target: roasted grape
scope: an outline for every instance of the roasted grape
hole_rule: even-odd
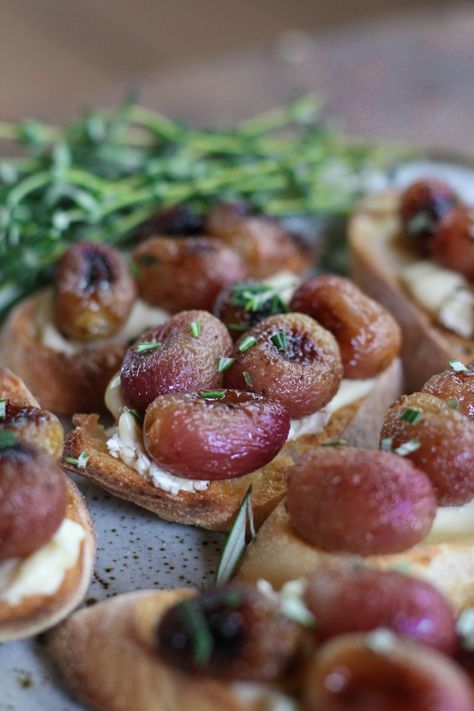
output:
[[[0,449],[0,560],[15,557],[23,557],[33,552],[48,542],[63,520],[66,509],[66,483],[63,471],[48,453],[28,444],[14,444]]]
[[[206,235],[219,238],[238,252],[241,256],[247,268],[249,276],[258,279],[264,278],[282,270],[298,273],[305,271],[311,266],[311,255],[303,247],[299,245],[295,238],[274,219],[267,217],[250,213],[246,206],[240,204],[222,203],[212,209],[205,220],[204,230]]]
[[[214,305],[213,312],[227,327],[234,340],[238,339],[243,333],[270,316],[288,312],[288,305],[277,289],[262,283],[248,281],[233,284],[223,289],[219,294]]]
[[[0,431],[6,429],[12,430],[21,442],[28,443],[45,450],[57,460],[62,455],[64,440],[64,430],[58,418],[52,413],[30,405],[18,405],[8,399],[0,400]]]
[[[147,409],[144,422],[144,443],[149,454],[158,465],[177,475],[194,479],[229,479],[254,471],[272,460],[283,446],[287,438],[290,424],[290,418],[284,407],[254,394],[232,390],[222,390],[193,394],[168,394],[157,397]]]
[[[225,382],[228,387],[255,392],[284,405],[292,418],[300,418],[313,413],[328,403],[337,392],[342,378],[342,366],[337,342],[331,334],[312,319],[304,314],[283,314],[271,317],[261,322],[241,337],[234,347],[235,364],[225,372]]]
[[[422,392],[402,397],[390,407],[386,414],[381,434],[382,440],[390,444],[392,449],[404,448],[409,444],[405,459],[409,458],[418,467],[426,473],[430,479],[439,503],[443,505],[460,505],[474,497],[474,423],[451,407],[449,403],[427,392]]]
[[[436,650],[401,639],[383,629],[366,635],[358,634],[340,636],[326,644],[314,657],[307,670],[304,694],[304,711],[471,711],[474,707],[474,695],[467,676],[453,661]]]
[[[456,372],[450,368],[438,374],[433,375],[423,386],[423,391],[428,392],[446,401],[449,406],[468,417],[474,420],[474,361],[468,367],[468,372]]]
[[[136,288],[125,261],[118,251],[104,244],[84,242],[74,245],[67,250],[59,262],[56,273],[54,306],[56,323],[66,337],[80,341],[89,341],[114,335],[126,321],[136,296]]]
[[[219,240],[202,237],[152,237],[144,242],[134,251],[133,258],[138,269],[137,282],[140,296],[149,303],[172,312],[193,308],[211,310],[217,295],[225,285],[243,279],[246,275],[246,270],[238,253]]]
[[[202,673],[213,677],[240,680],[269,681],[282,677],[295,657],[301,632],[295,623],[279,614],[273,602],[250,586],[232,584],[221,588],[212,589],[201,595],[181,602],[167,610],[160,622],[157,632],[158,650],[165,662],[191,673]]]
[[[451,269],[462,274],[470,280],[474,280],[474,208],[463,205],[458,205],[445,215],[438,227],[432,243],[432,251],[435,260],[446,268]]]
[[[349,280],[338,276],[326,275],[314,278],[302,284],[295,292],[290,303],[290,310],[308,314],[334,335],[339,345],[345,378],[370,378],[376,376],[388,366],[399,352],[401,341],[400,328],[388,311],[364,294]]]
[[[182,312],[172,317],[162,326],[145,332],[126,353],[121,368],[121,392],[126,405],[143,413],[151,402],[159,395],[171,392],[189,392],[220,388],[222,384],[223,376],[218,370],[217,365],[221,357],[229,356],[232,349],[232,341],[226,328],[220,321],[207,312],[195,310]]]
[[[144,223],[138,229],[136,235],[137,239],[142,240],[156,236],[181,236],[198,235],[203,233],[203,218],[198,214],[188,205],[178,204],[161,210],[154,214]]]
[[[326,551],[354,553],[364,555],[389,554],[407,550],[423,539],[430,529],[436,510],[435,497],[428,477],[408,460],[387,452],[341,447],[337,448],[321,447],[304,454],[297,462],[290,474],[288,493],[288,510],[292,528],[306,541]]]
[[[318,566],[317,571],[309,577],[304,596],[306,604],[317,620],[317,633],[324,639],[346,633],[368,631],[380,628],[388,629],[401,636],[427,644],[449,654],[456,649],[456,631],[454,614],[448,603],[438,591],[427,582],[393,570],[378,570],[358,563],[335,560]]]
[[[404,191],[401,198],[400,213],[403,230],[410,243],[414,245],[421,254],[428,255],[432,247],[432,241],[438,225],[442,218],[458,203],[459,199],[454,190],[444,181],[436,179],[425,179],[414,182]]]

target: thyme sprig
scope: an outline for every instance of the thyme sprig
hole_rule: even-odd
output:
[[[28,120],[12,124],[0,123],[0,141],[10,144],[0,157],[0,318],[18,300],[50,278],[55,263],[69,244],[84,238],[119,245],[130,241],[136,229],[157,210],[181,202],[189,202],[199,213],[218,200],[245,199],[254,210],[274,215],[346,213],[364,189],[365,179],[369,172],[392,161],[396,153],[392,150],[372,147],[348,140],[322,122],[319,115],[320,101],[313,96],[306,96],[280,108],[231,127],[210,129],[190,127],[130,102],[113,111],[90,111],[78,121],[62,128]]]

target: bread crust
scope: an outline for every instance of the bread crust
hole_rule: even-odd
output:
[[[164,663],[153,648],[152,641],[157,622],[167,608],[192,594],[192,590],[137,591],[78,611],[47,636],[47,649],[73,693],[96,709],[104,711],[189,711],[215,711],[220,708],[229,711],[243,711],[249,707],[240,703],[230,684],[189,675]]]
[[[278,590],[288,581],[309,575],[317,570],[318,566],[328,560],[334,559],[361,558],[344,554],[327,553],[307,543],[293,531],[286,507],[286,501],[282,501],[263,525],[252,543],[248,546],[237,574],[238,581],[255,582],[259,579],[266,579]],[[467,538],[453,539],[446,543],[422,542],[411,549],[399,554],[371,556],[363,559],[367,564],[379,569],[396,569],[427,580],[441,591],[450,601],[457,613],[474,604],[474,537]]]
[[[386,371],[378,377],[376,387],[367,397],[342,408],[334,413],[322,433],[303,436],[295,442],[288,442],[274,460],[257,471],[236,479],[212,482],[206,491],[184,492],[174,495],[161,489],[129,467],[109,454],[106,446],[107,436],[104,429],[99,423],[98,415],[76,415],[74,421],[76,428],[67,435],[65,446],[65,457],[76,458],[84,451],[89,455],[86,468],[82,470],[67,464],[69,468],[95,482],[112,494],[133,502],[155,513],[166,520],[198,526],[211,530],[225,530],[229,528],[247,490],[252,484],[252,505],[256,527],[260,526],[285,495],[288,475],[297,457],[307,450],[324,441],[343,438],[351,445],[365,447],[377,446],[380,429],[386,409],[400,394],[402,387],[401,363],[397,358]]]
[[[80,552],[76,565],[67,571],[60,587],[56,592],[50,595],[36,595],[23,598],[18,605],[12,605],[0,599],[0,642],[10,641],[32,636],[51,627],[67,616],[82,600],[88,588],[93,572],[95,553],[95,532],[92,520],[83,497],[73,482],[68,479],[67,484],[68,500],[65,518],[75,521],[83,527],[86,534],[80,545]]]
[[[388,191],[379,195],[368,198],[361,204],[350,220],[348,234],[352,278],[359,287],[391,312],[401,327],[403,337],[402,358],[408,391],[419,390],[430,376],[445,369],[450,359],[458,359],[466,363],[474,358],[474,340],[461,337],[433,322],[429,314],[419,307],[403,288],[398,278],[401,269],[417,261],[417,257],[410,248],[403,243],[398,212],[400,192]]]
[[[54,350],[40,341],[37,316],[46,292],[44,291],[36,294],[17,305],[11,312],[0,334],[0,364],[11,369],[23,379],[26,385],[41,402],[42,407],[58,414],[70,416],[79,411],[103,411],[105,390],[111,378],[120,367],[127,345],[112,339],[102,340],[97,344],[88,344],[77,354],[68,354]]]

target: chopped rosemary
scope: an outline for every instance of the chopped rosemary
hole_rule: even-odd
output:
[[[243,377],[247,386],[252,387],[253,385],[253,381],[250,372],[246,371],[243,372]]]
[[[411,424],[415,424],[419,422],[423,415],[422,411],[416,408],[408,408],[401,414],[399,419],[406,421]]]
[[[1,399],[0,402],[0,420],[2,420],[6,418],[6,408],[8,400],[6,399]]]
[[[474,375],[474,370],[469,370],[464,363],[459,360],[455,359],[448,360],[448,362],[451,369],[456,373],[462,373],[466,375]]]
[[[6,428],[5,430],[0,430],[0,450],[18,444],[19,440],[15,432]]]
[[[134,349],[136,353],[142,353],[154,350],[160,348],[162,344],[160,341],[145,341],[138,343]]]
[[[225,397],[226,391],[224,390],[210,390],[206,391],[200,391],[198,395],[199,395],[199,398],[204,399],[222,399]]]
[[[281,351],[288,351],[288,341],[286,331],[281,330],[271,336],[271,339],[274,345]]]
[[[244,332],[248,330],[248,326],[244,324],[231,323],[227,323],[226,326],[230,331],[240,332]]]
[[[225,583],[229,581],[236,569],[246,547],[247,535],[248,528],[251,539],[255,537],[255,532],[252,507],[251,502],[252,486],[249,486],[227,536],[226,540],[217,568],[215,581],[218,583]]]
[[[237,283],[232,286],[229,300],[231,304],[241,307],[250,312],[256,312],[264,309],[268,311],[268,315],[273,315],[288,312],[288,304],[283,300],[278,292],[274,287],[264,284],[253,284]]]
[[[77,458],[71,457],[65,457],[64,460],[65,462],[74,466],[81,470],[85,469],[89,459],[89,455],[86,451],[82,451]]]
[[[222,356],[219,360],[217,367],[217,371],[219,372],[223,372],[230,368],[235,362],[235,359],[233,358]]]
[[[410,440],[402,444],[398,447],[393,450],[393,452],[400,456],[405,456],[417,450],[421,445],[420,441],[416,439],[410,439]]]
[[[198,666],[204,666],[209,662],[214,646],[213,638],[205,617],[197,601],[191,599],[183,601],[179,606],[181,620],[192,641],[194,661]]]
[[[193,321],[189,323],[189,329],[191,333],[194,338],[198,338],[201,335],[202,331],[201,323],[198,321]]]
[[[451,398],[447,400],[447,403],[449,407],[455,410],[458,410],[459,408],[459,403],[457,399],[455,398]]]
[[[334,447],[347,446],[347,441],[344,439],[335,439],[333,440],[329,440],[321,443],[320,446],[325,447]]]
[[[125,410],[129,413],[140,426],[142,426],[143,422],[143,417],[137,410],[130,408],[126,407]]]
[[[252,347],[257,343],[257,339],[252,336],[248,336],[243,339],[238,348],[239,352],[244,352],[251,348]]]

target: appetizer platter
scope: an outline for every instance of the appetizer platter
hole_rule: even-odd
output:
[[[130,103],[115,112],[92,112],[65,129],[31,122],[0,126],[0,137],[20,149],[0,161],[0,581],[0,709],[54,708],[152,711],[201,709],[332,711],[369,708],[398,696],[393,708],[468,711],[474,707],[472,645],[474,594],[474,320],[472,224],[474,168],[414,157],[399,148],[365,146],[338,134],[321,121],[315,97],[307,97],[229,129],[195,129]]]

